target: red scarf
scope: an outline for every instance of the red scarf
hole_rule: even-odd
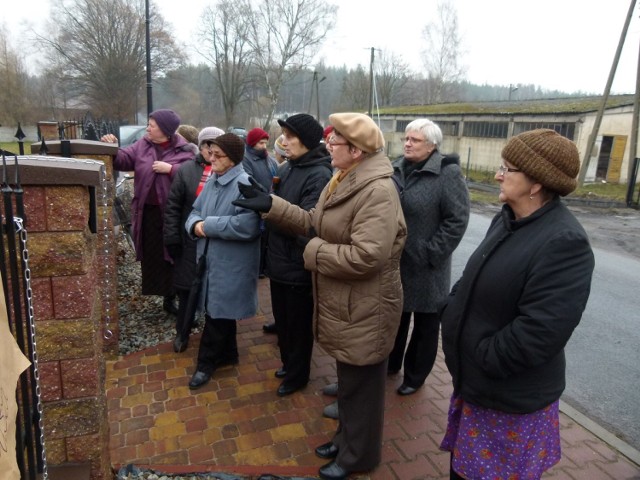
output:
[[[196,190],[196,198],[200,194],[203,188],[211,173],[211,168],[212,168],[210,164],[205,164],[205,165],[201,179],[198,186]]]

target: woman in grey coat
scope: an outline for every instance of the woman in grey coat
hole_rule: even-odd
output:
[[[404,149],[404,156],[394,162],[394,175],[401,188],[401,202],[408,229],[408,234],[402,257],[400,270],[404,295],[403,312],[393,351],[389,356],[388,374],[396,374],[401,368],[404,360],[404,373],[403,382],[396,392],[401,395],[413,394],[423,385],[434,364],[437,352],[439,332],[438,307],[449,292],[451,271],[451,256],[465,233],[469,217],[469,199],[467,187],[459,166],[458,156],[443,156],[438,149],[442,141],[442,132],[436,124],[427,119],[416,119],[407,126]],[[414,322],[412,334],[405,354],[405,347],[412,314]]]
[[[206,252],[206,271],[202,284],[200,299],[200,310],[205,310],[205,323],[198,354],[197,368],[188,386],[196,390],[206,384],[217,367],[239,362],[236,338],[236,320],[255,315],[258,303],[257,288],[260,248],[260,217],[251,210],[235,206],[231,203],[240,197],[238,183],[249,184],[249,177],[241,165],[244,152],[244,142],[236,135],[227,133],[212,140],[211,154],[212,176],[206,183],[202,192],[195,202],[185,225],[187,232],[193,237],[198,239],[197,252],[198,258]]]

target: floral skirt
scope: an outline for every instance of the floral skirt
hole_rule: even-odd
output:
[[[560,460],[561,452],[559,426],[559,400],[542,409],[528,414],[511,414],[473,405],[456,396],[452,396],[449,409],[447,431],[440,446],[441,450],[452,452],[452,466],[455,472],[467,479],[516,480],[540,478],[544,471],[550,468]]]

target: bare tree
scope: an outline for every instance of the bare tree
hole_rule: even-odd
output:
[[[54,69],[59,72],[59,78],[74,85],[79,93],[79,98],[99,114],[130,121],[135,115],[132,106],[137,105],[137,96],[146,78],[145,8],[144,0],[59,0],[56,8],[59,14],[53,27],[54,33],[49,36],[39,36],[37,41],[50,52],[49,58]],[[175,54],[175,41],[165,28],[163,16],[150,11],[152,68],[155,74],[160,74],[169,69],[177,67],[181,62],[181,58]]]
[[[219,0],[215,6],[206,8],[203,17],[203,25],[200,36],[204,43],[202,55],[213,64],[214,78],[221,95],[225,114],[226,127],[233,125],[236,118],[238,106],[249,98],[249,92],[252,81],[250,74],[250,66],[253,52],[248,42],[248,37],[252,20],[250,4],[248,0]]]
[[[463,79],[466,69],[461,63],[462,49],[462,41],[459,33],[457,12],[450,0],[445,0],[438,3],[437,8],[437,19],[424,27],[422,35],[426,43],[426,48],[422,53],[424,64],[427,70],[428,80],[428,94],[427,103],[437,103],[452,100],[448,96],[448,90],[451,85]]]
[[[274,116],[279,99],[281,87],[285,81],[310,65],[319,47],[329,31],[333,28],[337,7],[322,0],[263,0],[254,11],[252,27],[249,37],[254,56],[254,64],[259,74],[266,98],[267,112],[263,127],[267,132]]]
[[[363,111],[367,110],[369,102],[369,73],[365,71],[361,64],[354,70],[350,70],[345,76],[343,80],[340,99],[340,111],[347,111],[351,110],[356,111]]]
[[[395,99],[406,84],[410,76],[410,68],[408,63],[404,62],[401,56],[391,52],[382,51],[381,55],[379,55],[375,63],[376,81],[379,102],[380,106],[388,106],[394,104]]]
[[[27,92],[27,74],[23,63],[16,52],[9,43],[6,29],[2,26],[0,29],[0,78],[2,78],[2,88],[0,88],[0,122],[14,123],[16,126],[18,121],[24,121],[27,113],[27,104],[24,100],[28,97]]]

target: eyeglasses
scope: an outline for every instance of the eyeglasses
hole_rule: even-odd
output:
[[[499,175],[504,177],[505,174],[509,172],[519,172],[522,170],[515,168],[509,167],[505,165],[500,165],[497,170],[497,171]]]
[[[426,142],[426,140],[413,137],[410,137],[406,136],[408,137],[403,137],[402,140],[404,143],[417,144],[424,142]]]
[[[332,146],[349,145],[349,143],[347,142],[337,142],[336,139],[335,135],[331,135],[328,140],[328,144]]]
[[[215,158],[217,159],[228,158],[228,156],[222,153],[220,154],[218,154],[211,149],[209,149],[209,153]]]

